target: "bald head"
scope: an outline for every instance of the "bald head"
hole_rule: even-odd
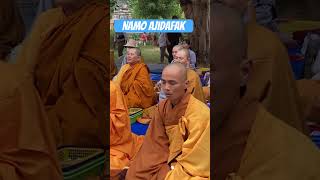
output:
[[[215,88],[212,96],[213,98],[213,111],[215,118],[214,125],[214,131],[217,132],[222,125],[229,117],[232,111],[240,100],[240,87],[245,86],[246,85],[250,70],[250,64],[248,61],[244,61],[246,53],[247,41],[246,31],[240,13],[234,9],[217,3],[213,3],[210,8],[212,20],[210,26],[212,33],[210,37],[210,53],[214,53],[210,55],[210,56],[213,67],[212,69],[213,74],[211,82]]]
[[[161,82],[161,88],[164,93],[169,100],[170,100],[173,105],[177,104],[182,99],[186,92],[188,85],[187,75],[187,71],[184,65],[179,63],[172,63],[165,67],[162,73]]]
[[[211,7],[211,12],[213,20],[210,25],[210,27],[213,32],[210,42],[210,46],[212,47],[213,51],[215,57],[222,55],[224,56],[228,56],[228,59],[231,59],[238,63],[242,61],[246,57],[247,45],[247,37],[245,27],[240,14],[236,10],[221,4],[213,3]]]
[[[185,66],[184,65],[184,64],[178,62],[176,63],[172,63],[168,65],[163,69],[163,73],[167,73],[168,72],[172,74],[176,74],[175,75],[179,81],[183,82],[187,80],[187,70]]]
[[[180,50],[184,48],[183,45],[177,45],[173,47],[172,51],[172,55],[175,60],[177,58],[176,55],[178,52]]]

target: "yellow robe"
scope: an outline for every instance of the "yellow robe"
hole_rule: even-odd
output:
[[[129,162],[132,161],[134,157],[139,150],[142,144],[143,140],[143,136],[137,136],[131,132],[131,126],[127,106],[123,95],[119,86],[110,81],[110,170],[120,170],[127,166],[129,166]]]
[[[226,180],[291,180],[314,179],[320,179],[320,173],[319,169],[320,165],[320,152],[309,138],[305,136],[300,132],[286,124],[269,113],[261,105],[258,109],[250,134],[248,138],[246,147],[241,160],[240,167],[237,172],[231,173]]]
[[[58,160],[55,141],[50,123],[44,109],[43,105],[35,87],[34,88],[32,75],[28,72],[26,72],[22,66],[18,66],[14,64],[7,64],[0,61],[0,71],[2,75],[0,78],[0,86],[2,87],[0,90],[0,112],[1,116],[0,121],[0,180],[62,180],[63,178],[61,168]]]
[[[138,63],[132,66],[128,64],[124,65],[120,70],[117,76],[114,81],[117,84],[121,87],[122,91],[125,95],[128,106],[128,108],[144,108],[142,109],[148,108],[155,104],[155,93],[154,89],[153,84],[150,78],[149,71],[148,67],[143,63]]]
[[[174,180],[179,179],[183,180],[192,179],[198,180],[209,179],[210,173],[210,111],[208,107],[188,93],[187,92],[183,99],[173,109],[169,100],[165,100],[161,102],[155,114],[155,119],[152,120],[143,144],[136,158],[129,169],[126,178],[128,180],[142,179],[159,180],[165,179],[170,180]]]
[[[187,72],[187,78],[189,82],[188,91],[189,92],[196,98],[202,102],[206,103],[205,98],[205,96],[202,87],[201,81],[199,76],[194,70],[190,69],[188,69]]]
[[[248,59],[253,60],[253,67],[247,87],[246,98],[253,100],[260,101],[266,108],[269,112],[293,127],[303,132],[304,127],[300,101],[296,85],[289,61],[288,53],[284,46],[276,36],[274,33],[258,25],[254,22],[247,24],[248,36]]]

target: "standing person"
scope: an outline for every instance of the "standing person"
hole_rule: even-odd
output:
[[[167,44],[167,50],[169,54],[169,58],[168,60],[170,64],[173,59],[172,51],[173,47],[179,44],[180,38],[181,36],[182,38],[182,34],[180,33],[167,33],[167,37],[169,44]],[[172,19],[178,19],[178,17],[177,16],[173,16]]]
[[[158,41],[160,49],[160,62],[163,63],[164,63],[164,58],[165,56],[168,60],[169,58],[169,56],[167,52],[166,53],[167,45],[167,37],[166,33],[160,33],[159,39]]]
[[[121,57],[123,54],[124,46],[126,43],[126,41],[125,34],[121,32],[119,33],[117,33],[116,36],[116,40],[118,51],[118,57]]]
[[[142,41],[144,47],[145,45],[146,47],[147,38],[147,34],[146,33],[142,33],[140,36],[140,40]]]

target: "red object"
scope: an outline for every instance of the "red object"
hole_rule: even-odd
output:
[[[304,56],[300,55],[290,55],[289,57],[291,61],[299,61],[304,60]]]

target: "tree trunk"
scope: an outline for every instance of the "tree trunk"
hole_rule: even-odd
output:
[[[188,35],[191,42],[191,47],[195,52],[197,56],[197,65],[202,64],[209,65],[208,57],[209,37],[209,30],[208,26],[209,14],[209,0],[180,0],[180,4],[184,12],[187,19],[193,19],[194,23],[194,32]]]
[[[297,0],[276,0],[277,11],[279,15],[279,17],[291,18],[305,20],[312,20],[319,21],[320,19],[319,6],[320,8],[320,1],[318,0],[303,0],[305,1]]]

